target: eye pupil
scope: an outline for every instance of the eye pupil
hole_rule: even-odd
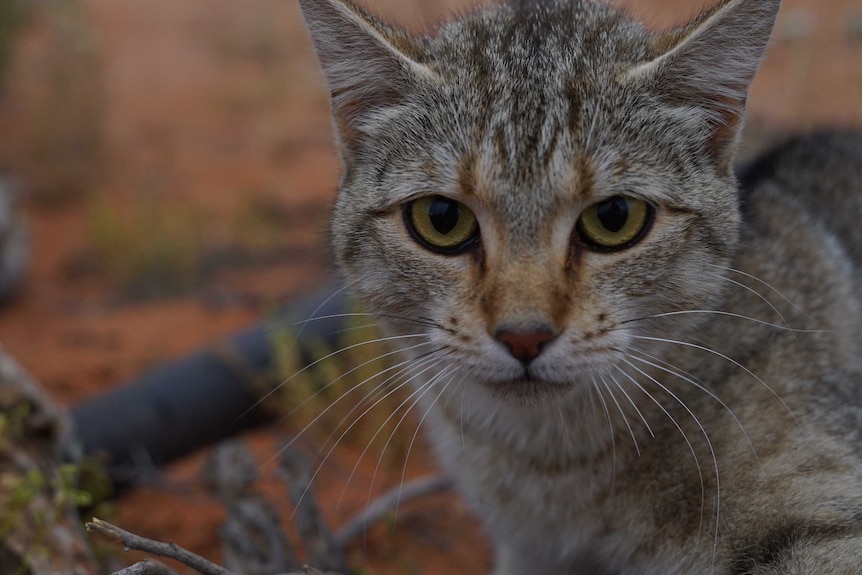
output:
[[[630,196],[615,196],[590,206],[583,211],[578,221],[576,231],[586,246],[598,251],[619,251],[632,246],[642,238],[650,227],[654,213],[650,205],[641,199]]]
[[[629,208],[628,203],[625,198],[617,196],[600,203],[596,208],[597,212],[596,214],[599,221],[606,230],[613,233],[620,232],[625,226],[629,218]]]
[[[470,209],[457,201],[441,196],[423,196],[404,205],[403,213],[407,230],[418,243],[429,250],[446,255],[456,255],[461,253],[478,240],[479,236],[478,220]]]
[[[439,197],[434,199],[429,208],[429,218],[436,231],[443,235],[447,235],[455,229],[459,222],[461,215],[458,203]]]

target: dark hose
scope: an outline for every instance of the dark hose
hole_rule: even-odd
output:
[[[271,373],[273,362],[271,339],[274,327],[309,318],[313,312],[316,317],[333,316],[344,312],[345,301],[342,293],[329,289],[289,306],[273,318],[229,338],[223,343],[205,348],[191,355],[160,367],[108,393],[86,401],[73,408],[72,414],[78,445],[84,455],[97,455],[103,460],[116,491],[121,491],[141,476],[142,469],[165,465],[202,448],[266,423],[270,418],[264,409],[252,409],[261,396],[249,383],[248,373]],[[309,357],[309,342],[324,342],[333,347],[336,343],[337,333],[344,328],[344,317],[329,317],[305,324],[297,343],[301,356]],[[228,361],[225,353],[224,349],[239,361]],[[236,364],[243,366],[246,372],[236,368]]]

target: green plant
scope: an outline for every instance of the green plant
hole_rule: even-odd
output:
[[[320,445],[324,456],[337,443],[361,447],[365,456],[377,458],[384,462],[401,464],[416,425],[407,413],[413,402],[399,385],[409,377],[394,349],[385,343],[373,320],[355,307],[344,320],[345,327],[332,345],[322,340],[306,344],[311,353],[306,356],[298,352],[297,339],[300,326],[276,326],[271,339],[277,366],[278,393],[292,427]]]
[[[238,207],[229,226],[230,237],[229,241],[234,244],[252,250],[263,252],[280,248],[285,244],[285,230],[296,223],[291,216],[290,209],[280,203],[276,197],[258,193],[247,193],[242,195],[243,200]]]
[[[15,532],[18,537],[27,537],[27,555],[23,557],[22,574],[27,572],[28,563],[38,558],[50,556],[51,548],[48,542],[52,536],[51,532],[55,525],[68,522],[70,509],[78,509],[92,506],[94,501],[93,494],[80,486],[81,467],[76,464],[62,464],[57,469],[45,470],[34,468],[22,473],[7,471],[0,475],[0,540]]]
[[[18,440],[23,437],[25,423],[33,408],[28,403],[22,403],[11,409],[0,411],[0,449],[7,448],[11,442]]]
[[[203,247],[202,215],[190,209],[142,201],[128,210],[121,210],[103,200],[97,200],[91,207],[88,216],[88,227],[93,258],[96,269],[116,282],[123,291],[134,297],[151,297],[172,295],[186,291],[197,284],[200,274],[200,258]]]

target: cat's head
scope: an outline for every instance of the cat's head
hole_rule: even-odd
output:
[[[731,165],[749,86],[768,42],[780,0],[726,0],[683,27],[655,35],[616,9],[588,0],[515,2],[482,9],[441,26],[433,36],[416,36],[382,23],[348,0],[300,0],[327,78],[344,169],[331,233],[337,261],[363,302],[397,334],[422,336],[403,339],[417,357],[433,352],[446,358],[461,376],[500,397],[529,401],[577,391],[585,379],[610,371],[637,334],[668,337],[692,322],[671,318],[639,322],[644,317],[709,306],[721,290],[716,275],[735,253],[739,230],[739,200]]]

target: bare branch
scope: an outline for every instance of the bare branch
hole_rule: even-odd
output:
[[[311,563],[328,572],[349,572],[342,550],[336,543],[333,535],[316,502],[312,482],[312,477],[309,464],[302,455],[288,448],[282,455],[281,460],[280,471],[288,485],[289,494],[295,506],[293,522],[303,541]]]
[[[113,575],[179,575],[179,574],[158,563],[146,560],[114,573]]]
[[[137,550],[176,560],[204,575],[236,575],[231,572],[201,557],[183,549],[172,542],[168,543],[158,542],[133,534],[101,520],[94,518],[92,522],[86,524],[87,530],[97,532],[107,536],[119,539],[123,543],[127,550]]]
[[[232,440],[219,445],[210,453],[204,466],[202,475],[206,485],[227,507],[228,515],[220,530],[223,548],[223,564],[227,568],[245,575],[268,575],[299,569],[300,564],[281,526],[280,519],[271,502],[261,493],[253,488],[258,476],[258,464],[244,441]]]
[[[442,475],[434,475],[406,483],[385,493],[373,502],[358,515],[351,519],[335,536],[335,542],[342,550],[354,539],[360,535],[372,524],[383,518],[402,502],[451,490],[454,485],[451,479]]]
[[[246,496],[228,504],[228,516],[221,528],[221,537],[223,544],[223,561],[225,566],[246,575],[269,575],[286,570],[297,570],[301,564],[297,559],[281,526],[278,515],[270,503],[260,494]]]
[[[402,502],[450,490],[453,486],[452,480],[445,476],[437,475],[422,478],[402,485],[385,493],[343,527],[337,535],[333,535],[315,502],[308,465],[301,455],[289,451],[282,459],[281,470],[287,480],[290,493],[295,505],[295,525],[306,544],[307,550],[312,559],[326,571],[320,571],[306,566],[302,572],[294,572],[289,575],[318,575],[349,572],[343,557],[343,549],[370,525],[384,517]],[[111,524],[94,518],[86,527],[88,531],[98,532],[121,541],[128,550],[136,550],[176,560],[204,575],[235,575],[232,571],[214,564],[174,544],[158,542],[133,534]],[[176,573],[156,563],[144,561],[114,574],[117,575],[177,575]],[[242,482],[232,486],[240,489],[222,489],[223,495],[241,495],[249,485]],[[242,503],[261,503],[253,497]],[[234,505],[236,511],[243,511],[242,506]],[[248,525],[260,527],[254,520]],[[271,532],[269,526],[264,531]]]

